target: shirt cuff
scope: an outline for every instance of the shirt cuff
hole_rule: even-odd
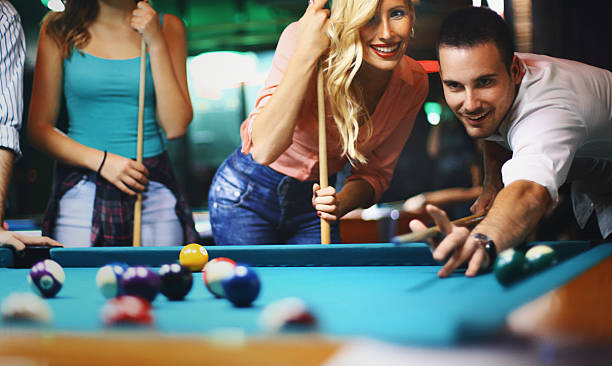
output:
[[[19,158],[23,155],[20,148],[19,133],[18,129],[12,126],[8,125],[0,125],[0,147],[5,148],[11,150],[16,154],[16,158]]]
[[[516,181],[521,180],[527,180],[539,184],[547,189],[554,204],[550,207],[555,207],[558,203],[559,199],[558,190],[559,185],[556,181],[556,177],[552,171],[552,162],[547,161],[539,162],[530,162],[526,159],[519,160],[514,158],[506,162],[502,167],[502,179],[505,187]]]

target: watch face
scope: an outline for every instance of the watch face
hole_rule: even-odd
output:
[[[496,254],[496,249],[495,245],[492,240],[490,240],[485,243],[485,248],[488,254],[489,252],[490,256],[492,254]]]
[[[493,241],[491,240],[490,240],[486,242],[484,247],[486,251],[489,258],[489,268],[492,268],[497,256],[497,250],[495,245]]]

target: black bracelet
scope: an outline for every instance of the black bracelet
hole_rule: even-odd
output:
[[[479,245],[482,245],[486,252],[489,258],[489,263],[487,267],[482,270],[489,270],[493,268],[495,261],[497,257],[497,250],[494,242],[490,239],[484,234],[479,233],[475,233],[471,236],[478,240]]]
[[[108,151],[104,150],[104,154],[103,159],[97,171],[98,176],[100,176],[101,171],[107,157],[107,152]]]

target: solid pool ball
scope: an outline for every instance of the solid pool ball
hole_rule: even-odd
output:
[[[508,249],[501,252],[496,259],[494,266],[494,274],[497,279],[502,285],[507,286],[519,280],[529,272],[529,264],[523,253],[514,249]]]
[[[201,271],[204,266],[208,261],[208,253],[206,249],[202,246],[198,244],[188,244],[181,249],[179,256],[179,260],[180,264],[188,268],[193,272],[197,272]]]
[[[61,266],[56,262],[46,258],[45,260],[38,262],[32,266],[27,278],[28,282],[35,293],[45,298],[54,297],[61,289],[65,280],[65,274]]]
[[[144,266],[136,266],[130,267],[124,272],[120,281],[120,285],[126,295],[138,296],[151,302],[155,299],[160,290],[161,284],[159,276],[148,268]]]
[[[96,283],[103,296],[107,298],[115,297],[121,295],[123,290],[120,285],[120,281],[123,274],[129,266],[126,263],[116,262],[114,263],[110,263],[101,267],[98,271],[96,277]]]
[[[236,265],[232,276],[222,281],[225,297],[234,305],[238,307],[247,307],[256,299],[260,291],[260,281],[254,270],[244,265]]]
[[[150,303],[144,299],[140,297],[128,295],[124,295],[109,299],[102,309],[102,319],[104,323],[108,325],[119,324],[149,325],[153,323],[153,317]]]
[[[158,272],[161,282],[161,293],[166,296],[170,300],[181,300],[188,294],[192,287],[193,281],[193,276],[191,271],[187,268],[177,263],[172,263],[170,264],[164,264]]]
[[[219,257],[213,259],[206,264],[202,272],[202,277],[206,287],[215,297],[220,298],[224,297],[224,293],[222,283],[223,280],[232,276],[234,272],[234,267],[236,266],[236,262],[228,258],[223,257]]]
[[[525,255],[526,259],[530,264],[530,269],[535,272],[539,271],[553,265],[557,263],[557,257],[555,251],[551,247],[544,245],[536,245],[528,250]]]
[[[2,303],[0,309],[2,317],[5,322],[21,321],[47,323],[51,322],[52,314],[50,307],[41,297],[34,294],[26,292],[27,293],[11,293]]]

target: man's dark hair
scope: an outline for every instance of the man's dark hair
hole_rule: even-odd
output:
[[[515,48],[511,32],[507,24],[502,17],[490,9],[481,7],[469,7],[450,14],[443,22],[441,26],[436,47],[439,60],[439,50],[441,46],[446,46],[462,48],[463,47],[471,47],[492,41],[496,46],[505,65],[508,72],[510,72]]]

